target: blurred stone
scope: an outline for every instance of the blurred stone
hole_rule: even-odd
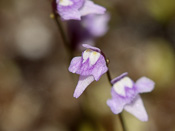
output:
[[[29,17],[25,19],[24,19],[17,25],[17,29],[18,29],[16,34],[15,35],[16,40],[17,48],[21,54],[28,58],[35,59],[44,57],[50,50],[52,45],[51,41],[52,39],[52,35],[51,30],[44,25],[41,20],[38,19],[34,17],[35,18],[31,18]]]

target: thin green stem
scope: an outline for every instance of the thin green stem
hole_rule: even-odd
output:
[[[117,116],[119,116],[119,118],[123,131],[127,131],[126,128],[123,118],[121,113]],[[108,68],[107,74],[106,72],[108,80],[111,86],[113,86],[111,82],[112,78],[111,79],[111,74],[109,70]],[[109,59],[106,59],[107,66],[109,67]]]
[[[70,41],[69,43],[67,36],[66,38],[66,33],[65,33],[61,23],[59,19],[59,17],[54,11],[53,14],[54,15],[53,18],[55,21],[57,25],[62,39],[65,47],[68,53],[69,53],[70,59],[69,57],[70,61],[73,57],[73,51],[70,46]]]
[[[112,80],[111,77],[109,69],[108,69],[107,73],[107,77],[110,84],[112,87],[111,80]]]
[[[123,129],[123,131],[127,131],[126,128],[123,118],[121,113],[118,115]]]

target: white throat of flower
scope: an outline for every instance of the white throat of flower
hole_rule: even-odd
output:
[[[89,49],[88,49],[84,51],[83,54],[83,63],[86,62],[86,61],[89,57],[89,61],[91,66],[95,64],[99,58],[101,54],[99,52],[93,51]]]
[[[119,95],[126,96],[125,87],[129,88],[133,88],[133,82],[129,77],[125,77],[123,78],[114,84],[113,87],[114,89]]]
[[[69,6],[73,4],[74,3],[70,0],[59,0],[59,5],[64,6]]]

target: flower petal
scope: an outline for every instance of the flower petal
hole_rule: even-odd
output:
[[[66,8],[68,9],[64,8],[57,8],[58,11],[60,15],[63,20],[68,20],[72,19],[76,20],[80,20],[81,18],[79,11],[76,9],[70,9]]]
[[[91,14],[93,15],[88,15],[82,18],[83,22],[82,20],[84,26],[90,33],[93,37],[98,37],[102,36],[107,32],[109,27],[108,28],[108,23],[110,19],[110,17],[109,13],[106,13],[102,15]]]
[[[58,1],[59,3],[59,5],[64,6],[69,6],[73,4],[74,3],[70,0],[62,0]]]
[[[83,92],[87,87],[88,85],[94,81],[94,77],[92,76],[81,76],[80,74],[79,80],[73,95],[75,98],[78,98]]]
[[[82,46],[88,49],[90,49],[94,51],[101,52],[101,50],[99,48],[91,46],[92,45],[86,44],[82,44]]]
[[[108,69],[106,65],[106,63],[103,56],[101,55],[97,61],[94,65],[90,65],[89,60],[88,58],[84,63],[83,62],[82,64],[83,58],[79,64],[79,62],[77,59],[78,63],[74,63],[76,62],[76,58],[74,61],[73,59],[69,68],[69,70],[70,72],[79,74],[84,76],[88,76],[93,75],[96,81],[98,81],[100,78]]]
[[[116,92],[118,94],[125,97],[126,95],[125,89],[125,85],[124,84],[126,83],[122,83],[121,81],[118,82],[113,85],[113,88]]]
[[[113,84],[117,82],[129,74],[126,72],[117,77],[112,80],[111,79],[111,84]]]
[[[107,72],[108,68],[106,65],[106,62],[103,56],[101,55],[96,63],[96,64],[93,65],[94,67],[92,71],[92,75],[93,75],[96,81],[98,81],[103,74]]]
[[[124,105],[121,103],[119,103],[121,102],[115,99],[109,99],[108,101],[107,99],[107,104],[110,108],[111,110],[114,114],[118,114],[122,112],[123,108]]]
[[[138,79],[135,85],[137,89],[138,92],[141,93],[147,92],[151,92],[154,88],[155,83],[153,81],[146,77],[140,77],[142,78]]]
[[[100,58],[101,54],[95,51],[94,51],[90,54],[89,58],[89,62],[91,66],[95,64],[98,60]]]
[[[98,5],[93,3],[93,2],[89,0],[85,0],[84,6],[79,10],[82,17],[83,16],[90,14],[104,14],[106,10],[104,7]]]
[[[125,99],[123,99],[117,95],[115,91],[114,90],[113,88],[111,91],[112,99],[107,100],[107,104],[110,108],[113,113],[116,114],[120,114],[118,113],[122,112],[123,109],[125,104],[126,104],[126,103]]]
[[[81,64],[81,57],[74,57],[71,62],[68,70],[73,73],[77,73],[75,72],[80,68]]]
[[[83,60],[83,64],[90,56],[92,51],[88,49],[86,50],[82,53]]]
[[[148,121],[148,116],[142,101],[141,97],[138,95],[137,95],[133,102],[130,104],[125,105],[124,109],[128,112],[135,116],[137,118],[142,121]]]
[[[58,0],[57,1],[57,8],[58,12],[63,20],[71,20],[69,19],[79,20],[81,19],[81,15],[79,11],[79,7],[80,9],[83,5],[84,3],[84,0],[71,0],[72,4],[65,6],[59,3],[62,1]]]

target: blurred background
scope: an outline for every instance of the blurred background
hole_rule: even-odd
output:
[[[51,1],[47,0],[0,0],[0,131],[120,131],[121,127],[117,115],[112,114],[109,108],[106,104],[106,100],[110,98],[110,86],[105,75],[97,82],[93,82],[87,89],[83,95],[77,99],[73,98],[73,93],[78,80],[78,75],[68,72],[69,60],[69,56],[67,51],[64,47],[58,28],[54,20],[49,17],[52,12]],[[149,116],[149,122],[141,122],[127,112],[123,111],[124,120],[127,126],[128,131],[175,131],[175,127],[174,123],[175,119],[175,59],[175,0],[132,0],[95,0],[95,2],[106,7],[111,16],[109,23],[109,30],[104,36],[97,39],[95,43],[106,55],[110,59],[110,63],[109,67],[113,78],[124,72],[128,72],[130,77],[135,81],[142,76],[146,76],[157,82],[154,91],[150,93],[141,95],[143,99],[145,107]],[[81,51],[75,51],[75,55],[81,55]],[[63,22],[64,27],[66,28],[65,22]]]

